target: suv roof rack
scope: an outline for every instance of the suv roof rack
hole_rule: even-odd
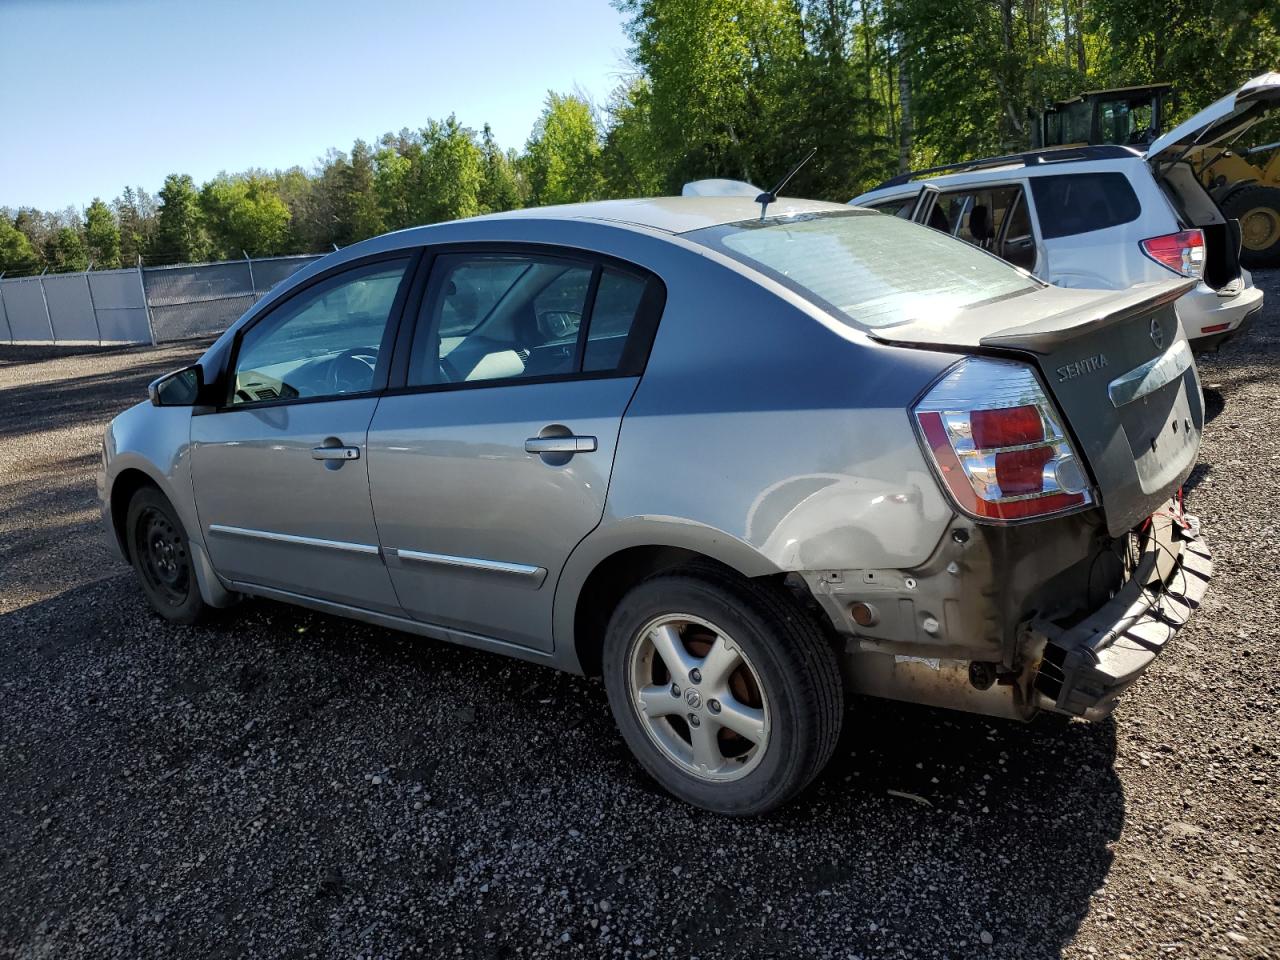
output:
[[[1028,166],[1054,162],[1117,159],[1139,156],[1131,147],[1109,144],[1105,145],[1074,147],[1055,147],[1002,156],[937,166],[909,172],[891,178],[878,185],[875,189],[901,185],[928,175],[950,172],[964,172],[1003,166],[1017,165]]]

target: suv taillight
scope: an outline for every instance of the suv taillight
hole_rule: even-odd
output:
[[[1199,229],[1191,229],[1171,234],[1151,238],[1141,241],[1140,246],[1143,252],[1150,258],[1173,271],[1189,277],[1203,278],[1205,266],[1205,244],[1203,231]]]
[[[991,521],[1025,520],[1074,510],[1094,503],[1082,462],[1076,455],[1054,407],[1030,367],[1017,362],[969,357],[952,367],[915,406],[911,411],[943,483],[960,509],[975,519]]]

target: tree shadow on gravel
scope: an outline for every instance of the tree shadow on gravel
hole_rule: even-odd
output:
[[[94,350],[105,362],[137,357],[131,365],[73,377],[0,387],[0,438],[99,422],[103,425],[120,411],[146,398],[146,385],[160,375],[195,360],[207,348],[207,342],[166,345],[162,348],[138,347]],[[71,352],[69,348],[7,348],[0,351],[0,369],[9,364],[35,363],[67,356],[84,357],[84,351]],[[40,351],[38,356],[12,360],[12,352],[19,349]]]
[[[11,813],[0,847],[0,941],[75,954],[76,926],[124,931],[132,951],[200,954],[275,941],[301,952],[397,954],[430,936],[428,953],[501,957],[555,951],[566,934],[590,955],[622,949],[717,957],[873,956],[1054,958],[1070,941],[1106,876],[1125,815],[1112,724],[1047,721],[1024,725],[867,699],[852,703],[838,755],[820,781],[792,805],[765,818],[738,820],[710,815],[670,799],[639,771],[612,725],[601,683],[509,659],[406,636],[273,603],[249,602],[206,627],[174,628],[148,613],[132,578],[124,575],[0,616],[0,680],[6,720],[0,732],[0,805]]]

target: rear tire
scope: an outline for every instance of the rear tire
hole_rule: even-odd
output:
[[[1242,235],[1241,262],[1246,267],[1266,267],[1280,264],[1280,188],[1260,186],[1246,186],[1229,195],[1220,207],[1227,218],[1239,220]]]
[[[819,626],[780,585],[744,580],[716,567],[697,565],[649,579],[627,593],[612,615],[604,643],[604,677],[610,705],[621,734],[643,767],[670,793],[696,806],[722,814],[749,816],[770,811],[796,796],[822,771],[836,747],[844,715],[843,687],[834,651]]]
[[[193,624],[206,615],[209,609],[201,595],[191,559],[188,537],[171,503],[157,488],[147,486],[138,490],[131,499],[127,512],[125,538],[129,556],[145,595],[153,608],[161,617],[173,623]]]

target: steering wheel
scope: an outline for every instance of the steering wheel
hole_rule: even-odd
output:
[[[378,355],[378,347],[353,347],[341,352],[330,361],[328,369],[329,393],[340,394],[363,392],[371,388]]]

